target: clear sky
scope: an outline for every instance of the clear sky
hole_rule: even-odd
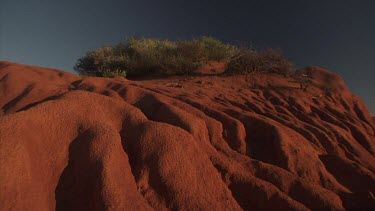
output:
[[[314,65],[320,66],[342,75],[352,92],[358,95],[364,100],[372,114],[375,115],[375,0],[326,0],[322,1],[294,0],[278,0],[272,1],[262,0],[227,0],[223,1],[199,0],[164,0],[137,0],[133,1],[119,0],[0,0],[0,60],[57,68],[72,72],[76,60],[89,50],[106,45],[115,44],[133,35],[166,39],[188,39],[204,35],[210,35],[226,42],[234,43],[245,42],[257,47],[270,47],[281,48],[289,59],[299,67]]]

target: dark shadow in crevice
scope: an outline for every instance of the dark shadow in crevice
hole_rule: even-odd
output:
[[[172,205],[173,198],[170,194],[170,192],[164,182],[163,182],[159,173],[159,159],[153,159],[143,160],[141,157],[142,149],[142,145],[139,144],[142,129],[141,126],[137,127],[126,125],[128,126],[123,125],[123,129],[120,131],[121,141],[123,148],[125,152],[128,156],[129,162],[131,168],[131,172],[137,184],[141,179],[142,175],[146,170],[148,173],[148,188],[151,188],[153,192],[157,195],[160,203],[163,203],[166,208],[171,209],[177,209]],[[147,190],[138,189],[140,193],[145,199],[149,205],[151,207],[155,208],[154,204],[151,203],[145,195]],[[127,122],[123,124],[128,124]]]
[[[7,79],[8,78],[8,74],[9,73],[5,74],[5,76],[0,79],[0,83]]]
[[[71,87],[72,86],[75,88],[79,87],[77,86],[82,82],[82,78],[81,80],[78,80],[71,83]]]
[[[368,211],[373,210],[375,210],[375,197],[373,193],[369,191],[365,192],[345,193],[340,193],[339,195],[343,203],[344,208],[348,210],[349,211],[354,211],[359,210],[363,211],[368,210]]]
[[[375,193],[375,175],[371,171],[367,169],[363,166],[356,162],[351,160],[334,155],[319,155],[319,158],[322,162],[329,173],[333,175],[338,182],[346,187],[353,192],[364,192],[369,191]]]
[[[42,100],[32,103],[28,104],[15,112],[24,111],[38,105],[48,101],[56,100],[58,99],[66,93],[61,93],[63,94],[53,95],[55,96],[50,96],[46,98],[45,98]]]
[[[2,109],[4,110],[4,114],[5,113],[10,109],[13,107],[20,101],[29,93],[30,93],[34,86],[35,85],[30,85],[26,87],[21,94],[16,97],[3,106]]]
[[[71,143],[69,147],[69,160],[67,165],[60,176],[58,184],[55,190],[56,210],[105,210],[105,204],[101,195],[101,186],[102,188],[101,174],[103,167],[100,162],[93,162],[90,156],[90,144],[93,137],[89,130],[81,134],[75,139]]]

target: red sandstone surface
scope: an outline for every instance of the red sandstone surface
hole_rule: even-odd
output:
[[[0,62],[0,210],[163,210],[167,209],[190,210],[344,210],[375,209],[375,123],[361,100],[349,91],[340,77],[321,68],[311,67],[304,69],[298,77],[287,77],[270,74],[256,74],[245,76],[216,76],[174,77],[159,79],[136,80],[83,77],[57,70],[5,62]],[[311,84],[304,90],[300,88],[300,80],[309,80]]]

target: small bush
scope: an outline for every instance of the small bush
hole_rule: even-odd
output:
[[[110,69],[103,69],[105,70],[101,70],[102,76],[103,77],[114,78],[112,77],[120,76],[126,78],[127,74],[128,73],[124,70],[118,69],[114,70]]]
[[[268,49],[258,52],[252,49],[239,49],[229,61],[226,66],[226,74],[247,74],[259,72],[272,73],[276,73],[285,75],[289,75],[294,69],[293,64],[285,58],[281,51],[277,49]]]
[[[239,48],[221,42],[211,37],[202,37],[188,41],[183,41],[175,42],[167,40],[150,39],[142,38],[128,38],[125,43],[121,43],[115,46],[109,46],[100,48],[89,52],[83,57],[78,60],[74,68],[82,75],[103,77],[126,76],[134,76],[154,74],[177,75],[181,75],[192,74],[201,66],[209,61],[227,62],[226,74],[246,74],[254,72],[271,72],[287,74],[293,67],[289,61],[282,55],[281,51],[270,49],[259,52],[251,49]]]
[[[78,71],[82,75],[105,77],[104,74],[108,74],[108,72],[113,71],[117,71],[126,72],[129,67],[130,62],[131,62],[129,57],[126,53],[125,48],[122,44],[120,44],[114,47],[105,47],[97,49],[93,51],[88,52],[85,56],[79,59],[74,69]]]
[[[168,58],[173,57],[177,48],[176,43],[166,40],[148,39],[144,39],[130,38],[127,42],[128,53],[131,60],[131,64],[129,65],[129,69],[128,73],[132,76],[143,75],[159,72],[161,68],[161,64],[163,64]]]
[[[197,45],[201,47],[203,50],[203,57],[208,61],[224,61],[232,57],[235,52],[236,48],[233,46],[226,44],[225,44],[218,40],[211,37],[208,37],[204,36],[192,42],[197,42]]]
[[[160,67],[160,71],[159,72],[164,74],[167,75],[186,75],[194,73],[202,64],[199,60],[195,60],[194,57],[186,57],[180,54],[170,57],[166,58],[166,59],[161,61]]]

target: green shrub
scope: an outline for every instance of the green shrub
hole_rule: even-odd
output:
[[[152,73],[156,73],[162,69],[162,64],[164,64],[169,58],[173,57],[176,53],[177,47],[176,43],[166,40],[146,39],[131,38],[127,40],[128,53],[130,57],[132,62],[129,66],[129,75],[135,76],[138,75],[143,75]]]
[[[102,77],[106,77],[111,78],[118,76],[120,76],[126,78],[127,74],[128,73],[124,70],[118,69],[115,70],[111,69],[102,69],[101,71],[100,69],[102,76]]]
[[[160,72],[166,75],[187,75],[195,72],[202,64],[201,62],[196,60],[193,58],[185,57],[182,55],[177,55],[173,56],[161,61]]]
[[[78,60],[74,68],[82,75],[105,77],[124,76],[136,76],[152,74],[181,75],[192,74],[201,66],[209,61],[227,62],[226,71],[227,74],[246,74],[254,72],[272,72],[285,74],[289,72],[293,67],[289,61],[282,55],[281,51],[270,49],[259,52],[251,49],[239,48],[231,45],[225,44],[211,37],[204,37],[198,39],[194,39],[189,41],[183,41],[175,42],[167,40],[163,40],[142,38],[128,38],[125,43],[121,43],[114,46],[103,47],[86,53],[86,55]]]
[[[83,57],[79,59],[74,69],[78,71],[82,75],[105,77],[104,72],[105,70],[107,75],[109,71],[116,71],[120,70],[124,73],[129,67],[130,59],[125,50],[125,47],[121,44],[114,47],[105,47],[94,50],[89,52]]]
[[[228,59],[233,56],[234,53],[236,48],[233,46],[226,44],[225,44],[218,40],[211,37],[208,37],[204,36],[195,41],[203,50],[204,58],[208,61],[224,61]]]
[[[289,75],[294,69],[293,64],[285,58],[281,51],[277,49],[268,49],[258,52],[252,49],[238,49],[234,55],[226,65],[226,69],[225,73],[230,74],[248,74],[258,72],[272,73],[276,73],[285,75]]]

